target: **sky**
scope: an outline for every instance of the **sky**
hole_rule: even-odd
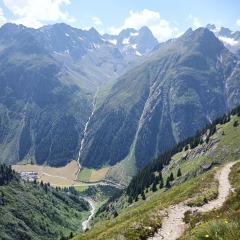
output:
[[[195,29],[202,26],[206,26],[209,23],[213,23],[218,27],[222,26],[227,27],[233,30],[240,30],[240,0],[0,0],[0,26],[7,22],[11,22],[24,25],[28,27],[38,28],[44,25],[52,24],[60,22],[64,22],[77,28],[86,29],[93,27],[97,29],[100,33],[105,33],[118,34],[122,29],[131,27],[138,29],[143,26],[148,26],[160,42],[179,35],[191,27]]]

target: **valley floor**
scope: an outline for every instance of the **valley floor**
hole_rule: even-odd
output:
[[[51,186],[62,187],[68,187],[72,186],[77,187],[85,187],[99,185],[117,185],[105,179],[106,175],[108,171],[108,168],[103,168],[98,170],[92,169],[82,168],[77,181],[76,178],[76,173],[78,172],[79,168],[77,161],[73,160],[68,164],[66,166],[57,168],[58,167],[42,166],[41,165],[23,164],[13,165],[12,167],[15,171],[20,173],[23,172],[36,172],[38,175],[38,182],[43,181],[43,183],[50,183]],[[119,187],[123,187],[120,184]]]

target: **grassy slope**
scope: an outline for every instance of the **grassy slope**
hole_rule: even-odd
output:
[[[149,194],[149,195],[146,201],[141,200],[130,207],[123,210],[119,216],[109,221],[103,221],[95,225],[93,229],[85,234],[83,234],[75,239],[116,239],[122,235],[123,235],[128,239],[138,239],[142,236],[147,236],[157,228],[161,226],[159,211],[170,205],[194,196],[194,194],[206,188],[206,181],[209,185],[207,187],[211,188],[211,181],[210,181],[213,177],[213,171],[212,171],[202,176],[175,187],[168,191],[167,192],[159,191],[154,194]]]
[[[86,233],[78,236],[74,239],[94,239],[98,240],[103,239],[117,239],[122,236],[125,239],[139,239],[151,235],[155,230],[161,226],[161,216],[159,216],[160,210],[167,207],[172,204],[182,201],[189,198],[195,197],[192,203],[201,206],[202,196],[211,199],[215,196],[217,185],[213,178],[216,168],[197,177],[194,177],[199,170],[201,165],[204,163],[216,160],[222,162],[236,160],[240,157],[240,151],[239,147],[240,137],[240,128],[233,128],[233,121],[240,118],[235,116],[229,123],[218,127],[217,133],[212,137],[211,141],[218,140],[218,143],[212,147],[204,154],[193,154],[195,157],[186,161],[181,160],[181,153],[174,157],[169,167],[164,170],[164,177],[166,177],[172,170],[175,174],[180,165],[183,174],[181,178],[175,180],[175,186],[167,191],[159,190],[155,193],[150,192],[146,193],[147,197],[146,201],[140,200],[130,206],[127,205],[126,198],[122,197],[121,203],[121,208],[117,208],[118,216],[109,220],[102,221],[96,224],[93,229]],[[106,213],[105,219],[112,215],[107,213]],[[226,135],[221,135],[223,130]],[[185,180],[188,179],[185,183],[180,183]],[[197,151],[197,149],[191,151]]]
[[[79,180],[81,181],[88,182],[89,181],[91,176],[92,170],[88,168],[83,168],[80,172],[79,176]]]
[[[216,240],[239,240],[240,238],[240,162],[234,166],[234,167],[230,175],[230,180],[232,184],[235,189],[235,192],[231,194],[229,198],[221,209],[217,210],[204,214],[200,214],[193,216],[186,216],[186,220],[189,224],[190,228],[181,239],[184,240],[199,240],[203,239]],[[196,224],[200,222],[200,225]]]
[[[0,216],[1,214],[0,223],[0,239],[22,239],[26,240],[29,239],[55,239],[62,235],[69,235],[71,231],[74,232],[81,229],[81,223],[83,218],[87,215],[88,205],[77,196],[71,194],[67,194],[61,190],[56,190],[52,188],[48,188],[47,193],[41,186],[33,184],[21,182],[14,180],[9,184],[4,186],[0,186]],[[2,192],[4,195],[4,205],[1,200]]]

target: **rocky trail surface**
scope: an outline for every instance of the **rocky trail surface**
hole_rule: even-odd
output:
[[[162,228],[152,237],[148,240],[175,240],[181,237],[185,230],[186,230],[187,226],[183,221],[184,215],[187,211],[198,212],[202,212],[202,213],[210,211],[214,209],[219,208],[222,206],[229,194],[233,189],[229,181],[229,175],[231,171],[231,167],[237,162],[232,162],[227,164],[223,167],[216,173],[215,178],[219,181],[218,192],[218,197],[211,201],[201,207],[190,207],[186,205],[186,201],[170,207],[165,211],[164,217],[162,223]]]

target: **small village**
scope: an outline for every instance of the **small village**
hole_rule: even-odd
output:
[[[36,172],[31,171],[29,172],[21,172],[20,175],[22,179],[29,182],[33,182],[38,179],[38,173]]]

